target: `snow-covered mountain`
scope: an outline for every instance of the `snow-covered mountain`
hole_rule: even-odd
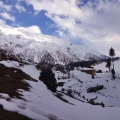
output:
[[[31,27],[27,28],[26,29],[21,27],[17,28],[12,27],[8,26],[2,27],[0,25],[0,49],[7,51],[7,53],[11,55],[11,54],[16,56],[19,59],[26,61],[39,63],[40,62],[47,62],[53,64],[67,64],[71,62],[75,62],[83,60],[87,60],[96,59],[96,60],[100,59],[104,59],[106,56],[96,51],[86,49],[76,45],[74,45],[64,40],[60,39],[50,36],[41,34],[38,30],[38,32],[34,32],[32,28],[31,30]]]

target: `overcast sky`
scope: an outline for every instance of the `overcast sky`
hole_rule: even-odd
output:
[[[120,55],[120,0],[0,0],[0,25],[5,24],[15,27],[28,27],[33,26],[34,31],[53,36],[59,37],[69,41],[73,43],[82,45],[88,48],[89,47],[93,49],[95,49],[103,53],[107,54],[111,46],[115,49],[117,55]]]

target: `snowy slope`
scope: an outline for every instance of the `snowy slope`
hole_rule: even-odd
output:
[[[115,66],[116,78],[114,81],[112,78],[111,71],[107,70],[109,69],[105,67],[106,65],[106,63],[104,63],[93,66],[95,70],[102,70],[102,73],[96,73],[95,77],[93,80],[91,75],[80,71],[81,70],[75,70],[70,72],[71,76],[71,77],[64,80],[65,79],[61,79],[57,81],[59,82],[65,82],[64,86],[62,87],[60,87],[57,89],[61,91],[62,89],[66,90],[63,92],[69,91],[67,90],[72,90],[72,95],[77,99],[82,100],[82,101],[87,103],[90,99],[95,99],[94,102],[99,103],[104,103],[105,106],[109,106],[120,107],[119,100],[120,102],[120,70],[119,68],[120,64],[120,60],[117,61],[116,60],[114,64]],[[103,89],[96,92],[89,93],[88,94],[87,89],[91,87],[95,87],[99,85],[104,85],[104,87]],[[58,76],[63,76],[63,73],[57,72],[56,73],[56,78],[58,78]],[[79,69],[83,69],[85,68],[81,68]],[[72,77],[73,75],[74,73],[74,77]]]
[[[48,90],[44,84],[40,81],[38,80],[38,82],[32,82],[28,81],[28,82],[31,86],[31,88],[29,92],[27,91],[19,90],[19,92],[24,96],[22,97],[26,99],[26,101],[13,98],[12,97],[11,101],[7,101],[4,99],[0,99],[0,103],[3,104],[4,108],[11,111],[16,111],[19,113],[29,117],[33,119],[34,120],[79,120],[119,120],[120,118],[120,113],[119,115],[120,108],[119,106],[111,107],[104,107],[104,108],[100,106],[93,106],[87,103],[84,103],[75,99],[69,97],[64,94],[63,95],[64,98],[70,102],[68,103],[66,103],[57,98],[52,92]],[[38,79],[39,75],[40,71],[37,70],[34,66],[35,65],[25,65],[21,67],[18,67],[23,70],[23,71],[27,73],[31,76],[36,79]],[[79,71],[75,70],[73,71],[76,77],[80,77],[81,75],[81,80],[84,80],[85,84],[87,82],[86,87],[84,83],[83,93],[87,94],[85,92],[87,85],[92,85],[97,83],[93,83],[89,82],[92,81],[91,76],[83,73],[79,73]],[[19,66],[19,63],[18,62],[10,61],[2,61],[1,63],[9,67],[15,67]],[[66,89],[68,85],[73,85],[77,83],[78,81],[75,79],[70,78],[71,82],[71,84],[66,78],[64,81],[66,81],[66,87]],[[96,93],[93,94],[84,96],[87,97],[95,97]],[[0,94],[4,97],[9,97],[9,96],[5,94]],[[109,75],[105,74],[107,75],[101,75],[106,77]],[[99,78],[98,82],[103,80]],[[58,73],[59,72],[56,72],[56,77]],[[82,83],[78,83],[79,85]],[[75,86],[73,87],[77,89]],[[107,93],[103,92],[106,94],[109,94]],[[68,84],[67,84],[68,82],[70,83]],[[113,82],[115,81],[110,81]],[[73,104],[68,104],[71,103]]]
[[[82,60],[99,59],[103,58],[103,60],[105,56],[100,53],[96,51],[86,49],[76,45],[74,45],[64,40],[60,39],[50,36],[41,34],[38,30],[38,32],[31,31],[33,30],[30,28],[26,28],[26,29],[21,27],[17,28],[12,27],[8,26],[3,26],[5,27],[0,26],[0,48],[5,50],[10,54],[17,56],[17,58],[27,61],[32,62],[38,62],[36,63],[43,62],[43,61],[46,62],[53,64],[67,64],[71,62],[76,62]]]

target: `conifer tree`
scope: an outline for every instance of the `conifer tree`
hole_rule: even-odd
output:
[[[57,81],[56,80],[55,75],[52,71],[52,69],[48,68],[44,68],[40,70],[42,71],[41,72],[40,75],[39,80],[43,81],[43,82],[47,87],[49,89],[53,92],[56,92],[57,85]]]

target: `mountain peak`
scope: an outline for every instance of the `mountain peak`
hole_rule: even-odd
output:
[[[10,54],[13,54],[19,58],[17,59],[20,59],[34,63],[34,62],[39,63],[44,61],[52,64],[67,64],[71,62],[77,62],[83,60],[89,60],[93,59],[98,60],[103,59],[105,56],[100,53],[96,51],[90,50],[84,48],[70,43],[62,39],[60,39],[50,36],[41,34],[41,31],[35,26],[31,26],[33,27],[26,28],[26,29],[21,27],[12,29],[12,27],[6,27],[4,28],[0,27],[0,42],[1,40],[0,48],[6,51]],[[33,31],[34,30],[36,31]]]

